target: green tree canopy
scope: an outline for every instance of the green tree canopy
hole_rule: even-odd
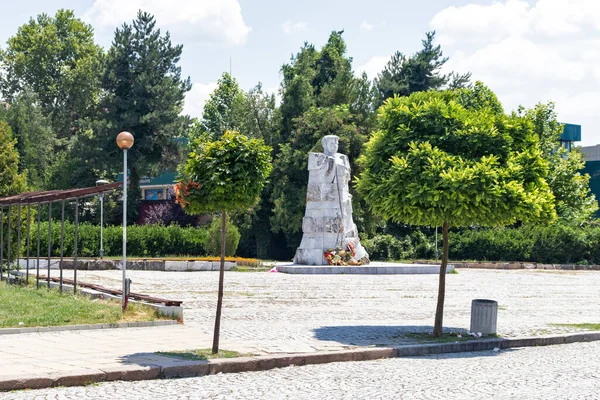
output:
[[[250,89],[245,95],[245,100],[241,112],[243,119],[241,123],[240,131],[244,132],[250,137],[263,139],[267,145],[275,147],[279,141],[279,129],[280,115],[276,106],[276,102],[275,95],[264,91],[260,81],[256,86]]]
[[[503,113],[494,94],[478,82],[474,89],[418,92],[406,97],[395,97],[386,101],[379,112],[379,129],[368,142],[365,155],[360,159],[365,168],[357,183],[359,190],[375,213],[392,220],[411,224],[443,227],[444,248],[440,273],[440,287],[433,335],[441,336],[446,267],[448,259],[448,227],[467,227],[472,225],[499,226],[521,221],[551,220],[555,218],[554,197],[545,179],[548,172],[548,163],[542,156],[533,123],[529,119],[514,113],[508,116]]]
[[[365,169],[357,185],[375,211],[386,217],[397,221],[420,225],[439,226],[446,222],[453,226],[469,226],[473,224],[493,226],[554,216],[553,196],[545,179],[549,166],[539,149],[539,142],[530,119],[514,114],[507,116],[498,112],[485,104],[469,104],[474,88],[461,90],[437,92],[433,91],[415,93],[405,98],[395,98],[388,100],[380,111],[379,129],[369,141],[363,162]],[[481,90],[482,84],[477,84],[477,90]]]
[[[378,92],[378,103],[382,105],[385,100],[394,96],[407,96],[411,93],[433,89],[439,90],[446,86],[453,88],[460,88],[469,84],[471,73],[461,74],[454,73],[446,74],[441,73],[442,66],[449,60],[444,56],[440,46],[434,46],[435,31],[426,33],[426,39],[422,40],[422,49],[409,57],[398,51],[393,55],[383,70],[378,75],[375,81],[375,86]]]
[[[520,110],[520,112],[533,122],[535,134],[538,136],[543,157],[548,161],[550,165],[546,179],[554,195],[557,215],[566,221],[575,221],[579,222],[590,219],[598,209],[598,204],[589,187],[590,175],[580,173],[586,165],[582,154],[577,147],[569,151],[559,146],[559,140],[565,126],[558,122],[553,103],[544,104],[540,103],[530,110]]]
[[[243,116],[243,109],[245,101],[245,93],[240,89],[236,80],[227,73],[223,73],[221,77],[218,81],[217,86],[206,102],[204,106],[202,118],[200,123],[202,132],[208,134],[213,140],[217,140],[228,130],[238,130],[241,128]]]
[[[271,161],[271,148],[259,139],[252,139],[233,131],[227,131],[220,140],[209,141],[202,137],[195,140],[191,143],[189,157],[186,164],[181,169],[181,180],[176,189],[179,202],[187,212],[194,214],[223,211],[229,212],[241,210],[251,207],[258,201],[261,191],[272,168]]]
[[[35,93],[46,115],[51,118],[53,128],[58,137],[64,139],[79,131],[79,120],[90,115],[98,101],[102,51],[100,47],[94,43],[93,28],[74,16],[73,11],[60,9],[53,18],[45,14],[40,14],[18,29],[17,34],[9,39],[7,49],[0,52],[0,69],[5,69],[6,73],[0,81],[0,88],[4,96],[10,101],[29,88]]]
[[[187,162],[181,169],[181,180],[176,187],[177,202],[192,214],[221,211],[221,261],[219,281],[218,298],[212,349],[213,354],[218,352],[219,343],[220,321],[223,295],[224,261],[227,244],[227,212],[246,210],[257,203],[267,178],[271,171],[271,148],[260,139],[252,139],[233,131],[227,131],[218,141],[208,141],[206,137],[202,136],[193,141]]]
[[[345,104],[352,104],[356,98],[356,82],[351,67],[352,59],[346,55],[346,44],[342,37],[343,31],[333,31],[330,36],[327,43],[319,51],[315,49],[314,45],[306,43],[296,55],[291,58],[290,63],[282,66],[281,70],[283,77],[280,90],[282,95],[281,110],[282,125],[281,136],[281,141],[285,143],[293,132],[293,120],[300,116],[312,106],[327,107]]]
[[[26,171],[19,173],[18,169],[19,161],[19,155],[15,147],[16,141],[12,136],[11,128],[6,122],[0,121],[0,142],[3,146],[0,146],[0,197],[5,197],[25,192],[27,188],[27,175]]]
[[[29,184],[32,188],[41,189],[46,187],[51,166],[56,157],[55,152],[56,138],[48,118],[44,116],[43,111],[38,104],[36,95],[28,89],[19,94],[9,107],[0,107],[0,120],[6,121],[10,126],[17,143],[16,147],[19,153],[19,171],[28,170],[28,178]]]
[[[118,156],[118,150],[114,142],[116,135],[121,131],[129,131],[135,136],[135,144],[129,151],[132,185],[137,187],[141,175],[156,171],[166,153],[174,153],[177,143],[172,139],[182,135],[188,122],[186,118],[181,116],[186,92],[191,89],[190,79],[181,79],[181,69],[178,65],[182,51],[182,45],[172,46],[169,33],[162,36],[160,30],[155,28],[155,18],[149,14],[140,11],[132,25],[125,24],[116,30],[113,43],[106,57],[106,63],[102,84],[105,94],[102,104],[103,112],[100,116],[103,125],[96,128],[101,132],[104,150],[101,155],[108,162],[106,155]],[[112,165],[119,165],[116,158],[112,158]]]

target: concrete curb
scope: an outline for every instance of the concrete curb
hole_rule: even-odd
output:
[[[31,333],[46,332],[69,331],[84,330],[107,329],[123,328],[144,327],[149,327],[173,325],[179,324],[176,320],[160,320],[156,321],[130,322],[103,324],[90,324],[74,325],[58,326],[44,327],[22,328],[0,328],[0,335]]]
[[[355,266],[306,265],[302,265],[290,263],[276,263],[275,265],[278,271],[282,273],[295,274],[363,274],[373,275],[396,274],[439,274],[440,268],[440,264],[405,264],[389,262],[373,262],[367,265]],[[447,269],[447,273],[451,273],[455,268],[453,264],[448,264]]]
[[[371,348],[332,352],[295,354],[269,355],[205,361],[179,361],[175,359],[166,363],[142,366],[136,365],[124,365],[117,368],[75,370],[70,372],[22,376],[0,376],[0,391],[46,388],[60,386],[78,386],[98,382],[121,380],[126,381],[193,377],[224,373],[233,373],[266,370],[291,366],[351,361],[362,361],[400,357],[415,357],[447,353],[454,353],[491,350],[495,348],[504,349],[521,347],[542,346],[594,341],[600,340],[600,331],[581,333],[508,339],[500,338],[473,340],[462,342],[409,345],[391,348]]]
[[[129,259],[127,262],[127,270],[162,271],[218,271],[220,268],[220,260],[215,261],[199,260],[179,260],[157,259]],[[115,260],[79,259],[77,263],[77,267],[79,271],[114,270],[118,270],[122,269],[122,260]],[[58,258],[51,258],[50,263],[50,269],[55,270],[59,269],[61,264],[64,270],[74,270],[74,261],[71,259],[63,259],[62,263]],[[48,267],[48,262],[47,258],[40,258],[40,270],[46,271]],[[225,271],[231,270],[237,265],[235,261],[225,261]],[[27,259],[19,259],[19,266],[21,270],[26,270],[27,266]],[[32,258],[29,263],[29,271],[36,271],[32,264],[37,268],[37,260]]]
[[[480,261],[466,262],[452,261],[452,263],[456,268],[465,269],[481,269],[504,270],[547,270],[570,271],[600,271],[600,265],[589,265],[567,264],[544,264],[532,262],[510,262],[492,261],[488,262]],[[413,262],[424,264],[434,264],[434,261],[426,260],[416,260]]]

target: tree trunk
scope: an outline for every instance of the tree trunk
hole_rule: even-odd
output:
[[[445,288],[446,272],[448,260],[449,241],[448,240],[449,222],[444,222],[442,230],[443,240],[443,244],[442,261],[440,269],[439,281],[438,296],[433,334],[434,337],[439,337],[442,335],[443,323],[443,315],[445,295]]]
[[[226,211],[222,211],[221,243],[221,251],[220,268],[219,281],[218,298],[216,316],[214,329],[213,340],[212,353],[217,354],[219,350],[219,346],[220,324],[223,294],[224,268],[225,257],[226,241],[226,237],[227,215]]]

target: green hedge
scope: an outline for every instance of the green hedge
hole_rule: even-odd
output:
[[[558,223],[548,226],[528,226],[517,228],[467,229],[450,232],[449,238],[450,244],[450,260],[501,261],[518,261],[557,264],[600,264],[600,226],[592,225],[581,227],[564,223]],[[427,237],[418,230],[410,235],[404,236],[378,235],[362,242],[373,260],[385,260],[434,258],[435,237]],[[441,255],[442,247],[442,240],[439,234],[438,247]]]
[[[133,225],[127,227],[127,254],[132,257],[158,257],[184,255],[197,256],[204,256],[206,253],[204,245],[207,239],[208,233],[205,229],[193,228],[183,228],[177,225],[164,226],[160,225]],[[79,224],[78,257],[95,257],[99,256],[100,238],[100,230],[99,226],[88,223]],[[104,255],[108,257],[113,256],[118,256],[122,254],[122,226],[106,226],[103,230],[103,239]],[[65,221],[64,257],[71,257],[74,252],[74,224]],[[52,256],[60,256],[60,240],[61,226],[60,222],[53,222],[51,232]],[[47,246],[48,225],[47,221],[41,224],[41,254],[47,255]],[[32,225],[32,254],[35,254],[37,246],[37,225]]]
[[[512,228],[477,230],[468,230],[450,233],[450,257],[454,259],[486,261],[526,261],[542,263],[571,264],[577,263],[588,264],[600,264],[600,227],[596,226],[581,227],[558,223],[550,226],[533,226],[517,228]]]
[[[362,243],[369,254],[370,259],[374,261],[379,261],[406,260],[419,258],[424,259],[435,258],[435,244],[434,239],[429,238],[419,230],[415,230],[412,234],[403,236],[394,236],[389,234],[377,235],[372,238],[363,240]]]

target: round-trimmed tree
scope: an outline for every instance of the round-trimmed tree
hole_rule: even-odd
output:
[[[440,272],[438,298],[433,335],[438,338],[442,333],[446,267],[448,262],[448,231],[450,227],[489,226],[501,226],[516,222],[556,218],[554,199],[546,180],[548,165],[539,148],[539,140],[529,119],[515,114],[505,115],[501,105],[492,91],[479,82],[473,88],[454,90],[418,92],[406,97],[388,99],[379,110],[379,130],[373,134],[360,161],[364,168],[357,182],[357,188],[375,213],[394,221],[416,225],[442,226],[443,238],[443,252]]]
[[[210,212],[221,212],[221,259],[217,308],[212,353],[218,353],[221,312],[223,293],[224,263],[226,244],[227,213],[247,209],[253,206],[259,201],[261,192],[272,169],[271,158],[272,147],[265,145],[262,139],[251,139],[235,131],[227,131],[218,141],[210,141],[205,137],[199,137],[191,143],[189,156],[187,161],[180,171],[180,181],[176,187],[177,202],[189,213],[194,214]]]

